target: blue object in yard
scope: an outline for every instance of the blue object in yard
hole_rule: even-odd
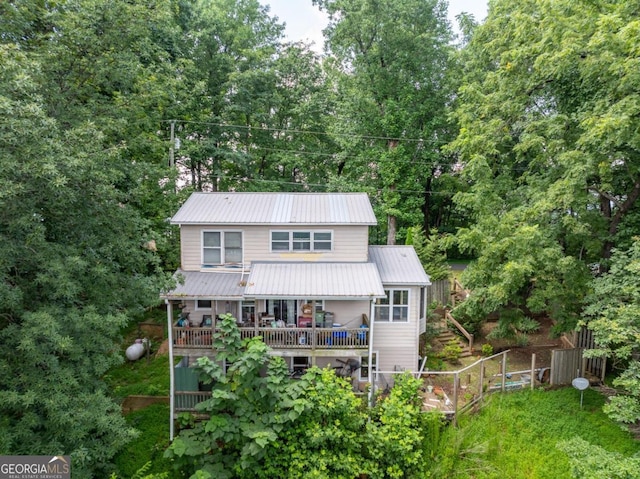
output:
[[[347,336],[347,331],[333,331],[331,335],[335,338],[346,338]]]

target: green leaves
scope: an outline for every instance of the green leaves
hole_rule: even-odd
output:
[[[426,438],[438,436],[441,422],[428,420],[420,410],[421,403],[418,392],[421,382],[408,374],[399,378],[388,399],[381,399],[376,409],[368,412],[360,398],[356,397],[349,382],[336,376],[333,370],[312,368],[299,380],[289,378],[287,367],[281,357],[269,358],[267,348],[259,347],[260,341],[240,342],[228,341],[224,350],[216,351],[215,361],[201,359],[198,364],[202,371],[217,375],[221,356],[235,356],[235,362],[227,369],[225,380],[213,381],[212,398],[197,405],[198,412],[208,414],[209,418],[192,424],[190,428],[182,430],[165,454],[189,473],[201,471],[227,478],[322,477],[351,479],[365,472],[373,478],[409,477],[426,470],[425,455],[431,446]],[[226,314],[220,321],[220,329],[233,339],[236,321]]]
[[[637,271],[640,267],[640,240],[636,237],[631,247],[627,250],[613,250],[610,271],[595,280],[593,292],[586,298],[584,325],[588,327],[593,333],[596,349],[584,352],[586,357],[610,357],[622,371],[613,381],[613,385],[621,389],[621,395],[613,397],[605,407],[606,412],[616,420],[626,423],[633,423],[640,419],[640,363],[637,358],[640,348],[640,278]]]

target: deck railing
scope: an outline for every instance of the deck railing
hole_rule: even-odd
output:
[[[175,411],[195,411],[195,405],[208,399],[211,398],[211,391],[175,391],[174,395],[175,405]]]
[[[301,350],[320,349],[367,349],[369,342],[369,328],[260,328],[246,327],[239,328],[242,339],[252,338],[260,335],[266,344],[274,349],[297,349]],[[214,330],[210,328],[192,328],[172,327],[174,345],[176,348],[197,349],[212,347]]]

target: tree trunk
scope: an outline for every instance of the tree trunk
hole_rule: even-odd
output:
[[[397,220],[396,216],[392,215],[388,215],[387,220],[387,245],[395,245],[396,243],[397,223],[396,225]]]
[[[614,245],[614,237],[617,233],[619,225],[627,212],[629,212],[637,200],[640,196],[640,181],[636,181],[632,189],[627,196],[623,203],[617,203],[617,211],[612,215],[611,202],[615,201],[606,194],[600,193],[600,205],[602,215],[610,221],[609,226],[609,237],[605,242],[602,249],[601,256],[605,260],[611,258],[611,251]],[[606,272],[602,265],[601,264],[599,273]]]

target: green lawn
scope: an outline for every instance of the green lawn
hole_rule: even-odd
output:
[[[116,398],[123,399],[127,396],[132,395],[141,395],[164,396],[169,395],[170,382],[169,373],[169,360],[168,355],[163,355],[156,357],[152,357],[148,363],[145,357],[134,362],[126,361],[121,365],[110,370],[104,378],[112,393]]]
[[[634,440],[630,434],[609,420],[602,410],[604,399],[596,390],[585,390],[583,408],[580,410],[580,393],[571,387],[551,391],[535,390],[492,395],[484,408],[477,415],[467,415],[460,418],[460,428],[449,430],[444,443],[440,471],[446,475],[433,477],[449,477],[483,479],[490,478],[528,479],[547,478],[559,479],[572,477],[567,456],[556,447],[559,441],[579,437],[610,452],[618,452],[628,456],[640,452],[640,442]]]

